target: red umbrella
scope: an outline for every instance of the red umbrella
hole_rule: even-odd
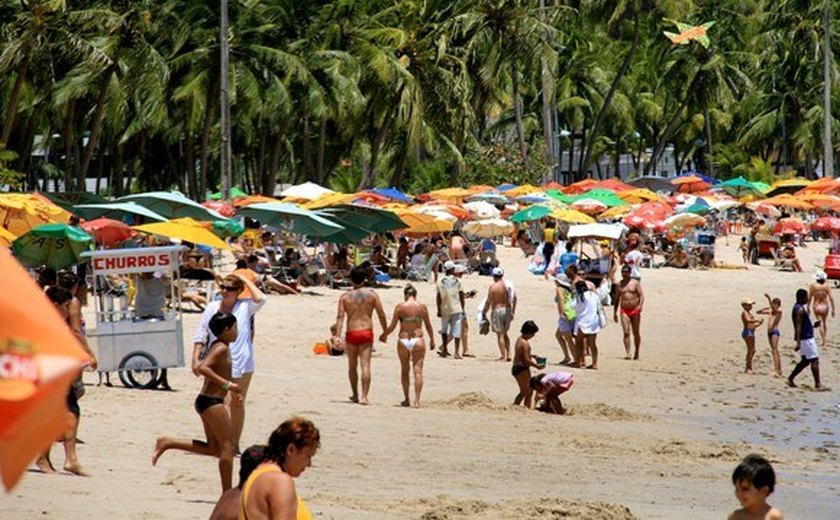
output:
[[[92,236],[97,243],[110,247],[121,243],[138,234],[131,227],[119,221],[103,217],[82,223],[81,227]]]
[[[235,208],[230,204],[226,202],[213,200],[207,200],[209,201],[202,202],[201,205],[206,208],[214,210],[225,217],[230,218],[234,216],[236,212]]]
[[[802,234],[807,231],[807,227],[799,218],[784,218],[779,220],[774,229],[774,233],[778,235],[793,234]]]
[[[814,221],[811,225],[811,229],[815,230],[819,232],[829,231],[834,232],[840,232],[840,218],[834,217],[821,217]]]
[[[671,183],[678,187],[677,191],[681,193],[695,193],[704,191],[710,188],[711,185],[698,176],[692,175],[680,177],[671,180]]]
[[[662,219],[652,215],[638,214],[632,214],[627,216],[623,219],[623,223],[630,228],[637,229],[655,229],[662,226]]]

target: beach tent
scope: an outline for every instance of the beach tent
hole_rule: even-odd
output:
[[[335,193],[334,191],[323,187],[313,182],[305,182],[305,183],[287,188],[280,193],[280,196],[289,199],[298,199],[310,201],[329,193]]]
[[[0,294],[0,342],[3,346],[4,365],[17,368],[3,377],[0,386],[0,470],[6,490],[13,488],[34,459],[63,435],[67,427],[67,395],[71,384],[89,358],[53,305],[29,275],[7,251],[0,250],[0,280],[4,289]]]
[[[169,192],[157,191],[125,196],[117,199],[117,202],[134,202],[168,219],[190,217],[199,220],[224,220],[225,217],[212,209],[206,208],[177,191]]]

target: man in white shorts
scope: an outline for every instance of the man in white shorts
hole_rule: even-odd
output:
[[[801,359],[787,379],[788,386],[795,387],[794,378],[810,365],[816,389],[822,389],[821,384],[819,366],[819,355],[814,334],[814,326],[811,322],[806,306],[809,299],[808,291],[804,289],[798,289],[796,295],[796,303],[793,308],[792,316],[794,326],[796,345],[795,351],[801,352]]]
[[[462,324],[464,317],[464,302],[465,296],[460,281],[454,274],[456,266],[454,262],[448,260],[444,265],[445,276],[441,278],[437,285],[437,294],[436,298],[437,314],[442,320],[441,332],[442,340],[442,345],[438,353],[441,357],[449,357],[448,344],[450,337],[454,338],[455,359],[460,359],[460,343],[462,332]]]

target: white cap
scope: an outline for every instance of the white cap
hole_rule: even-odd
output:
[[[571,282],[567,275],[564,274],[564,273],[560,273],[555,276],[555,282],[565,287],[570,288],[571,288]]]
[[[495,267],[492,271],[492,276],[495,277],[503,277],[504,275],[504,270],[500,267]]]
[[[818,271],[813,275],[814,279],[818,280],[819,281],[826,281],[828,277],[826,273],[822,271]]]
[[[465,273],[467,270],[467,266],[463,264],[456,264],[454,268],[455,272],[458,273]]]
[[[447,272],[455,269],[455,264],[454,262],[450,260],[451,261],[446,261],[444,264],[444,270],[447,271]]]

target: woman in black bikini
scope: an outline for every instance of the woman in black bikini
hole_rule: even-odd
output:
[[[237,384],[231,381],[231,359],[228,344],[236,340],[238,333],[236,318],[232,313],[218,312],[210,319],[209,328],[217,340],[209,347],[205,358],[198,365],[198,371],[206,378],[201,391],[195,401],[195,410],[200,415],[207,437],[207,441],[158,437],[152,459],[154,466],[161,455],[170,448],[199,454],[218,457],[223,493],[232,487],[232,471],[235,446],[230,416],[223,403],[229,391],[236,393],[235,398],[241,399],[240,389]]]
[[[417,291],[410,283],[404,290],[405,301],[395,307],[391,323],[380,337],[381,342],[386,342],[389,334],[395,329],[398,321],[400,327],[397,351],[401,366],[401,380],[404,396],[401,405],[405,407],[412,406],[409,397],[409,363],[413,367],[414,377],[415,398],[414,407],[420,407],[420,397],[423,385],[423,368],[426,352],[422,329],[424,324],[429,335],[429,350],[435,350],[435,338],[427,307],[416,301]]]
[[[535,336],[539,329],[533,321],[529,320],[524,323],[521,328],[521,336],[517,338],[514,348],[515,352],[511,370],[511,374],[516,380],[519,387],[519,392],[514,401],[514,405],[518,405],[521,403],[529,409],[532,405],[532,396],[533,392],[530,387],[529,380],[531,376],[530,369],[532,367],[539,369],[544,367],[533,361],[536,356],[532,355],[529,340]]]

